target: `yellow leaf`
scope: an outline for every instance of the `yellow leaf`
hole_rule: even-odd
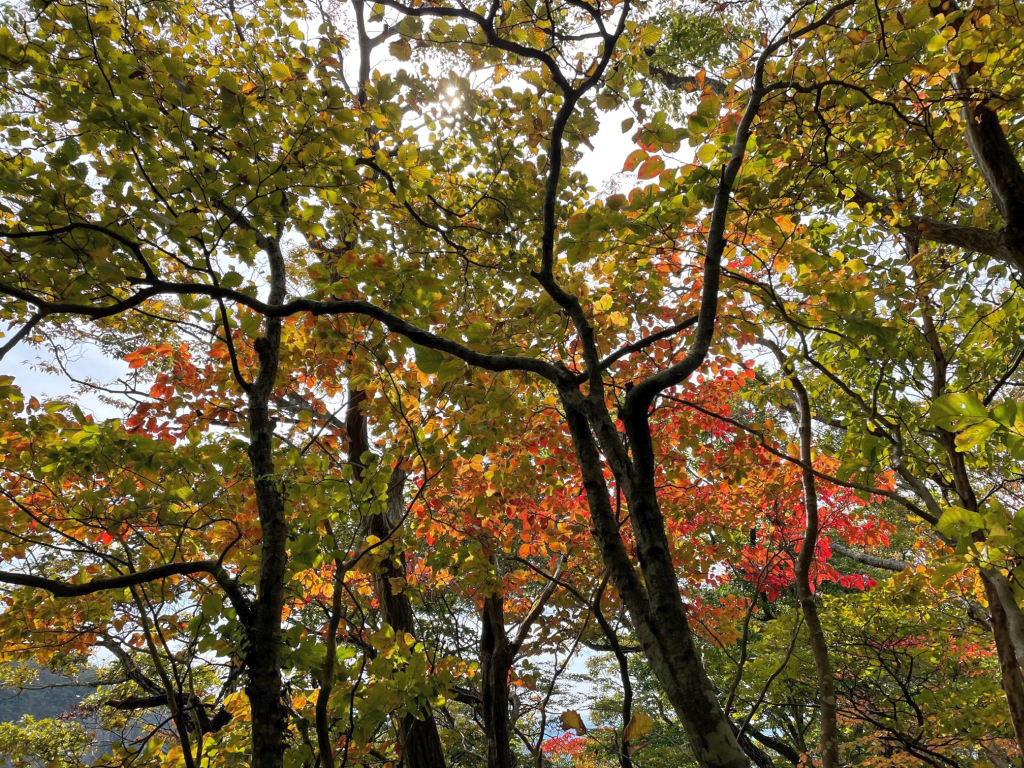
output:
[[[662,36],[662,29],[658,26],[649,24],[643,27],[638,39],[641,45],[645,47],[652,46],[658,42]]]
[[[579,713],[573,710],[569,710],[562,713],[560,717],[560,724],[564,730],[575,730],[578,735],[582,736],[588,731]]]
[[[418,165],[409,169],[408,172],[409,176],[416,181],[423,182],[428,181],[433,175],[431,167],[424,165]]]
[[[652,732],[653,728],[653,721],[649,716],[642,712],[636,712],[632,716],[625,730],[623,737],[625,741],[633,741],[644,737]]]
[[[390,53],[397,59],[401,61],[407,61],[411,58],[412,50],[410,43],[404,37],[392,42],[389,48]]]

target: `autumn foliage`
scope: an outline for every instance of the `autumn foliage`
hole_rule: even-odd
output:
[[[35,1],[0,9],[0,333],[0,491],[0,687],[13,692],[60,683],[83,690],[71,711],[0,721],[0,754],[18,768],[351,768],[863,767],[1019,765],[1024,737],[1024,409],[1022,405],[1024,228],[1024,27],[1013,4],[910,0],[727,4],[567,0],[208,3]]]

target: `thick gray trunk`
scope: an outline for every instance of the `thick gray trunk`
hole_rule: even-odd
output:
[[[998,592],[986,570],[980,572],[989,605],[990,619],[999,661],[1002,683],[1018,745],[1024,745],[1024,678],[1021,673],[1020,662],[1016,654],[1013,641],[1008,630],[1006,614],[1001,604]]]

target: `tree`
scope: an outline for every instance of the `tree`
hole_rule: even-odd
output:
[[[132,371],[105,394],[126,416],[100,422],[69,402],[39,400],[4,378],[1,553],[7,606],[0,619],[5,654],[45,665],[106,649],[117,661],[105,708],[137,721],[167,716],[130,759],[275,766],[394,762],[434,768],[457,753],[458,726],[478,716],[490,766],[513,764],[519,744],[534,763],[598,753],[555,751],[548,732],[568,665],[586,644],[611,650],[623,690],[612,759],[627,768],[654,720],[630,702],[638,662],[699,766],[742,766],[812,753],[828,767],[865,751],[857,729],[887,700],[910,712],[929,688],[845,687],[877,647],[858,655],[837,650],[831,622],[877,583],[863,569],[901,569],[903,561],[871,551],[896,533],[942,552],[935,579],[977,566],[1017,740],[1024,738],[1024,624],[1014,586],[1020,430],[1014,400],[1019,332],[1013,254],[1014,125],[1016,19],[1008,10],[899,3],[797,4],[712,16],[632,3],[436,3],[212,5],[44,2],[10,14],[1,30],[0,315],[11,327],[0,354],[27,343],[59,350],[86,339]],[[576,164],[603,121],[628,108],[635,147],[624,163],[639,185],[628,194],[595,195]],[[941,745],[896,717],[882,729],[916,760],[948,760],[1004,742],[1003,723],[980,726],[971,746]],[[972,229],[937,223],[937,212],[985,189],[1005,225],[981,205]],[[777,697],[773,687],[791,668],[814,673],[813,693],[795,677]],[[918,529],[892,515],[893,504],[931,526]],[[561,723],[583,732],[581,713],[563,707]],[[946,263],[953,245],[986,256]],[[672,161],[685,141],[696,150],[692,164]],[[913,57],[949,50],[915,69]]]
[[[760,231],[757,263],[735,275],[780,318],[780,334],[821,392],[821,408],[842,423],[852,455],[844,475],[890,467],[908,496],[895,497],[914,514],[937,526],[950,506],[978,515],[988,498],[1001,509],[1014,470],[1008,464],[996,472],[988,460],[974,461],[968,450],[980,447],[985,427],[961,438],[955,432],[974,425],[956,392],[978,389],[987,407],[1003,399],[1016,371],[1016,342],[991,344],[1002,324],[1016,338],[1014,288],[1004,281],[1015,272],[1013,188],[1020,173],[1019,152],[1003,125],[1013,109],[1013,53],[1002,45],[1017,32],[1000,22],[1004,8],[958,8],[954,3],[853,10],[843,18],[842,34],[819,38],[805,52],[808,78],[775,104],[776,124],[761,134],[769,153],[786,145],[779,172],[768,187],[773,200],[786,201],[767,223],[755,212],[753,229]],[[953,513],[938,532],[952,542],[975,538],[996,643],[1003,660],[1004,686],[1020,739],[1024,728],[1015,634],[1020,610],[1003,570],[1007,568],[1001,549],[986,549],[977,530],[952,529]],[[975,212],[973,225],[949,221],[949,214],[966,205]],[[992,44],[1000,52],[984,60],[963,51]],[[829,274],[823,282],[807,271]]]
[[[409,18],[411,32],[420,17],[455,18],[472,24],[483,46],[540,65],[560,95],[553,109],[543,197],[537,284],[573,320],[586,359],[591,395],[580,393],[581,376],[536,357],[480,352],[423,328],[367,299],[322,298],[324,283],[310,297],[289,301],[289,268],[281,238],[293,225],[316,253],[348,247],[347,223],[362,210],[381,210],[366,195],[378,196],[385,212],[406,215],[459,254],[468,248],[408,203],[408,192],[424,181],[404,128],[391,121],[395,157],[379,150],[364,158],[359,120],[368,118],[365,103],[358,116],[344,106],[342,85],[320,91],[306,87],[312,73],[327,79],[338,46],[329,40],[288,49],[297,32],[270,7],[257,11],[252,24],[178,7],[136,15],[130,7],[111,6],[99,11],[49,6],[38,21],[25,20],[20,36],[5,28],[5,82],[14,96],[42,104],[39,116],[30,122],[35,144],[62,142],[45,165],[16,150],[7,163],[10,222],[4,240],[19,251],[2,291],[14,302],[8,312],[26,318],[19,340],[47,317],[115,318],[162,296],[176,296],[183,312],[217,304],[226,331],[231,323],[225,301],[254,311],[264,322],[253,333],[253,370],[241,370],[230,332],[226,336],[236,384],[245,394],[248,448],[262,539],[260,573],[254,600],[246,600],[217,561],[169,563],[155,571],[93,582],[87,589],[131,586],[174,573],[218,575],[246,629],[245,665],[250,684],[254,764],[278,764],[283,752],[287,716],[280,689],[288,530],[285,490],[277,479],[271,401],[280,371],[283,318],[293,314],[366,317],[426,348],[445,352],[488,371],[521,370],[541,374],[559,388],[590,492],[595,529],[656,666],[708,764],[738,764],[744,762],[701,669],[671,572],[654,490],[646,411],[657,392],[686,378],[704,358],[711,338],[729,189],[737,173],[760,98],[758,84],[737,135],[733,160],[722,181],[713,220],[705,305],[693,354],[635,387],[624,406],[630,439],[640,454],[637,477],[610,419],[599,378],[601,365],[591,324],[578,297],[561,288],[553,273],[565,128],[582,98],[602,81],[626,27],[629,6],[618,8],[608,28],[601,12],[567,6],[562,12],[567,23],[596,23],[599,49],[586,75],[566,75],[549,54],[517,40],[516,19],[502,20],[512,38],[495,29],[495,15],[442,8],[408,8],[396,3],[390,7]],[[643,589],[617,535],[599,466],[594,428],[615,446],[617,481],[625,486],[653,589]],[[269,272],[269,291],[263,299],[238,288],[241,274],[230,267],[216,269],[213,252],[225,248],[232,263],[253,266],[258,252]],[[377,89],[378,129],[397,117],[392,88],[383,79]],[[328,234],[318,218],[350,188],[355,194]],[[192,27],[194,40],[182,46],[150,32]],[[105,88],[67,91],[62,82],[70,65],[79,80]],[[22,120],[13,116],[7,139],[14,150],[25,142]],[[198,42],[215,35],[235,51],[229,57]],[[41,258],[62,261],[67,273],[38,272]],[[90,177],[110,179],[95,207]],[[360,161],[339,155],[338,141],[352,142]],[[107,263],[95,280],[90,263],[96,251]],[[455,189],[444,208],[455,210],[464,191]],[[62,198],[47,202],[44,189],[56,185]],[[381,180],[372,191],[362,189],[364,175]],[[202,103],[204,118],[195,123],[189,113]],[[763,60],[783,45],[784,35],[765,51]],[[598,408],[593,424],[587,419],[587,401]],[[542,80],[534,97],[548,102]],[[83,126],[70,135],[67,120]],[[249,133],[258,118],[261,131]]]

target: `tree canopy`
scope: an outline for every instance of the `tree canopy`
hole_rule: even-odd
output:
[[[0,5],[0,363],[30,362],[0,371],[0,683],[12,691],[84,687],[66,714],[0,722],[0,752],[17,767],[476,768],[1022,766],[1024,739],[1024,371],[1024,24],[1014,1],[862,0],[726,3],[619,0],[227,0],[27,0]]]

